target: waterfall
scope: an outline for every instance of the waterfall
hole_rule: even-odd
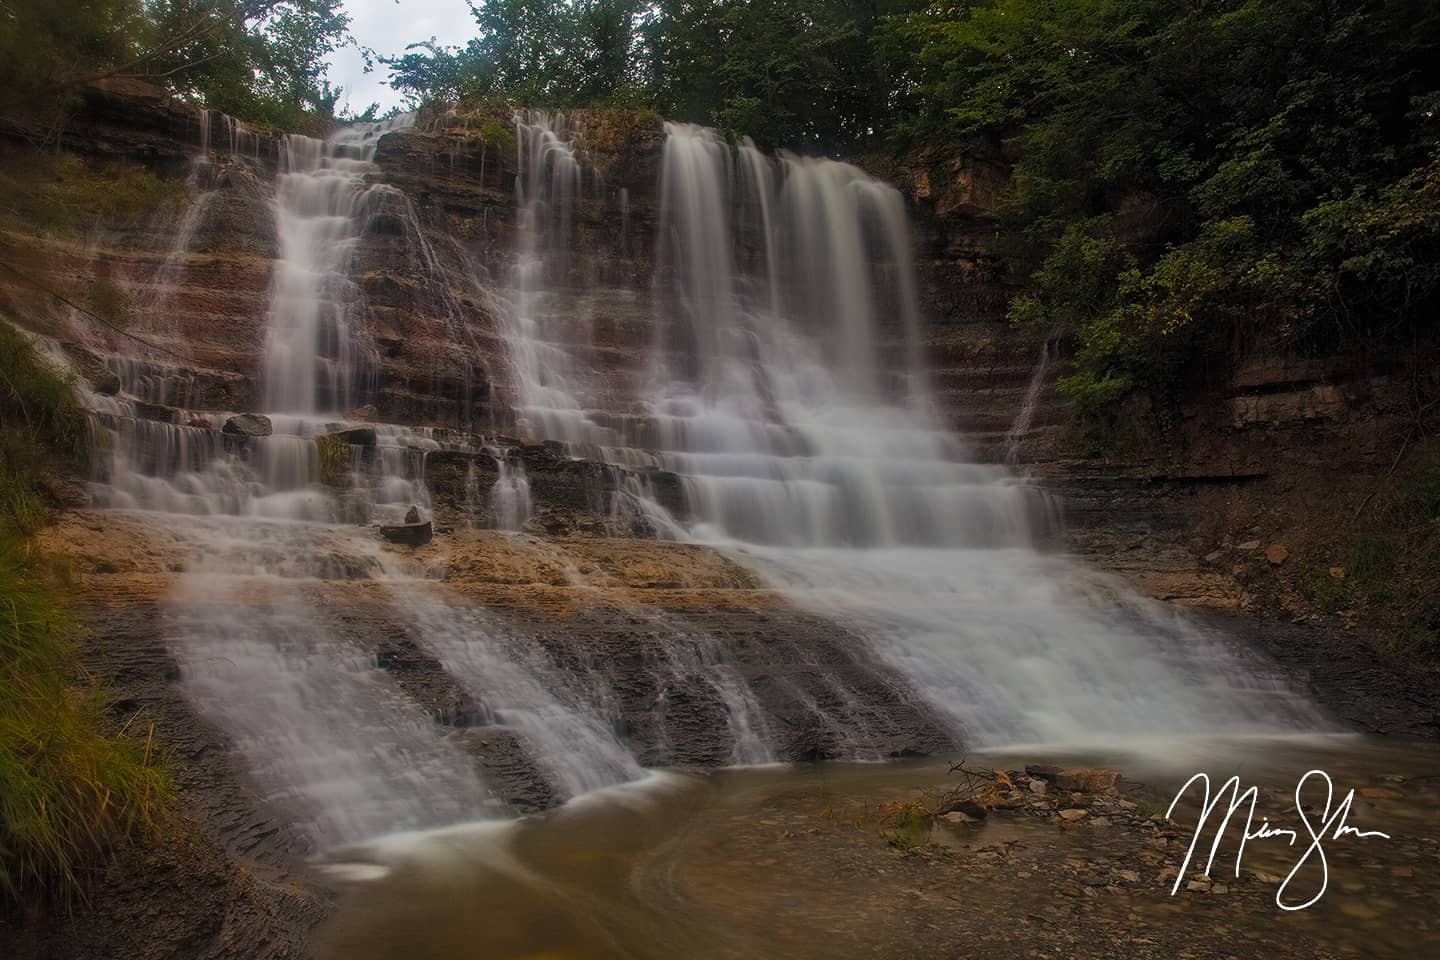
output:
[[[1042,344],[1039,357],[1023,398],[1021,406],[1006,436],[1005,462],[1012,466],[1018,463],[1020,445],[1031,428],[1040,396],[1044,386],[1049,365],[1049,340]]]
[[[497,476],[490,492],[490,508],[491,526],[496,529],[510,531],[519,531],[531,514],[532,502],[523,459],[507,455],[507,451],[492,447],[486,449],[495,459],[497,466]]]
[[[680,474],[692,515],[691,535],[726,548],[798,602],[852,629],[909,682],[966,743],[989,745],[1280,729],[1314,724],[1314,711],[1284,684],[1175,612],[1138,597],[1115,580],[1041,548],[1053,532],[1055,512],[1047,494],[1001,468],[976,463],[932,415],[923,375],[913,263],[899,195],[851,166],[834,161],[786,157],[777,177],[749,146],[735,154],[711,130],[669,124],[661,177],[660,300],[648,434],[661,467]]]
[[[261,380],[267,409],[297,413],[344,412],[354,406],[367,352],[357,308],[358,290],[349,275],[350,262],[368,211],[394,188],[366,182],[377,169],[371,161],[381,135],[409,124],[409,114],[388,121],[346,127],[326,141],[292,133],[284,139],[283,166],[276,188],[276,223],[280,252],[272,287]]]

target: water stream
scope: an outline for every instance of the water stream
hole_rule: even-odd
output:
[[[723,763],[771,764],[804,724],[826,730],[827,755],[871,760],[902,707],[940,726],[947,743],[994,747],[1036,742],[1113,744],[1150,736],[1319,730],[1320,716],[1272,670],[1174,612],[1048,549],[1058,518],[1049,495],[1003,468],[974,462],[931,409],[908,224],[899,193],[848,164],[733,148],[704,127],[667,126],[654,279],[647,290],[599,286],[572,257],[579,201],[609,195],[575,143],[581,129],[560,115],[525,113],[517,118],[516,238],[497,297],[516,430],[618,470],[610,508],[660,535],[711,545],[738,561],[826,631],[825,649],[790,638],[738,643],[712,624],[692,625],[665,611],[621,608],[614,616],[635,626],[634,648],[618,663],[551,641],[574,624],[527,625],[449,591],[433,553],[402,561],[379,544],[372,525],[439,520],[426,479],[427,458],[442,453],[466,461],[460,524],[526,536],[536,507],[522,447],[475,434],[347,419],[375,394],[375,359],[352,262],[378,210],[406,210],[406,236],[432,275],[441,269],[404,193],[377,180],[376,144],[408,119],[346,127],[328,140],[286,137],[273,201],[278,244],[258,373],[261,411],[152,409],[133,375],[117,397],[86,396],[97,430],[96,506],[149,515],[193,545],[193,558],[164,604],[163,628],[197,710],[230,738],[265,793],[322,848],[373,836],[505,815],[463,736],[428,713],[376,659],[377,640],[404,637],[476,703],[481,724],[510,734],[556,801],[645,780],[639,756],[664,757],[679,722],[723,728]],[[645,317],[652,335],[635,370],[607,371],[595,360],[598,307]],[[617,693],[626,670],[646,671],[652,693],[643,723],[626,716]],[[661,506],[648,481],[654,467],[677,476],[684,515]],[[166,285],[178,281],[185,259],[176,254],[160,268]],[[462,354],[472,345],[452,315],[449,330]],[[481,487],[479,463],[494,464],[494,484]],[[656,635],[659,653],[639,652]]]

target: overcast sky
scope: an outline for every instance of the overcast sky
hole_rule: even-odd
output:
[[[350,30],[359,46],[372,48],[382,55],[400,54],[406,45],[434,37],[444,46],[460,45],[475,35],[475,25],[464,0],[345,0],[344,7],[351,17]],[[363,61],[357,48],[352,46],[331,55],[330,82],[345,87],[347,93],[341,104],[342,108],[347,100],[354,112],[362,111],[369,103],[378,101],[384,109],[400,102],[400,94],[385,85],[386,70],[381,66],[369,74],[363,73]]]

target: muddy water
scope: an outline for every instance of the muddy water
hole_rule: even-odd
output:
[[[332,854],[327,873],[350,878],[340,911],[317,938],[320,958],[611,957],[779,958],[969,956],[1024,947],[1023,955],[1088,956],[1424,957],[1440,940],[1434,909],[1440,889],[1440,749],[1412,743],[1346,738],[1170,743],[1140,756],[970,755],[969,766],[1015,769],[1026,762],[1101,763],[1124,770],[1123,795],[1164,808],[1178,785],[1200,770],[1262,787],[1258,820],[1303,830],[1292,805],[1295,783],[1308,769],[1326,769],[1340,792],[1360,788],[1348,823],[1360,829],[1387,831],[1392,839],[1346,837],[1325,842],[1329,889],[1314,908],[1289,913],[1276,908],[1276,881],[1300,855],[1281,839],[1252,840],[1234,880],[1234,827],[1212,874],[1220,892],[1169,891],[1193,831],[1194,805],[1183,804],[1169,830],[1127,824],[1062,826],[1056,820],[995,812],[983,825],[940,824],[917,836],[886,819],[886,801],[932,799],[951,782],[944,759],[879,764],[823,764],[660,774],[643,783],[603,791],[545,815],[513,822],[398,837]],[[1296,880],[1289,900],[1306,900],[1320,877],[1317,859]]]

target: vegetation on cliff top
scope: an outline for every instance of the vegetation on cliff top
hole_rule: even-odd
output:
[[[39,475],[57,459],[77,459],[83,446],[84,424],[69,387],[7,322],[0,321],[0,901],[71,895],[82,868],[125,837],[154,829],[172,791],[149,740],[128,729],[112,729],[103,688],[81,670],[74,643],[76,629],[65,609],[62,578],[34,549],[29,538],[46,519],[46,505],[37,491]]]
[[[187,99],[241,118],[297,131],[331,120],[341,93],[325,79],[325,57],[349,40],[349,19],[338,0],[8,0],[0,9],[0,122],[45,140],[63,123],[66,107],[86,84],[110,77],[133,77],[161,84]]]
[[[1327,0],[961,0],[954,2],[812,0],[480,0],[474,4],[478,36],[460,50],[423,45],[387,62],[394,86],[418,98],[483,93],[554,106],[616,102],[652,106],[668,117],[718,124],[770,146],[844,153],[942,142],[958,150],[1006,143],[1017,160],[1003,203],[1012,319],[1067,338],[1077,351],[1076,372],[1063,383],[1081,414],[1080,444],[1093,452],[1134,434],[1134,420],[1120,414],[1128,398],[1143,397],[1162,423],[1189,384],[1225,374],[1233,357],[1253,349],[1384,351],[1430,338],[1440,283],[1440,83],[1430,65],[1440,58],[1440,9],[1428,0],[1345,3]]]

